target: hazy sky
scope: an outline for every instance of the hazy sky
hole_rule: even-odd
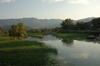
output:
[[[31,17],[40,18],[38,19],[43,19],[47,18],[48,19],[54,18],[67,19],[65,18],[79,19],[89,17],[99,17],[100,15],[100,0],[0,0],[0,19],[18,18]]]

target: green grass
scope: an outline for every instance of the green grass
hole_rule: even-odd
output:
[[[80,39],[85,39],[88,35],[89,34],[77,33],[57,33],[53,35],[57,36],[55,37],[67,38]]]
[[[57,54],[57,50],[52,48],[50,48],[44,44],[39,42],[33,41],[26,41],[20,40],[22,41],[17,40],[19,41],[7,41],[1,42],[0,40],[0,66],[49,66],[47,65],[55,66],[55,65],[57,62],[57,60],[50,57],[50,53],[53,54]]]
[[[10,40],[10,37],[6,36],[0,36],[0,41],[5,41]]]
[[[43,38],[44,36],[44,34],[42,33],[30,33],[27,35],[32,37],[39,38]]]
[[[11,48],[9,49],[15,48],[13,49],[18,48],[16,49],[20,48],[18,49],[22,48],[20,49],[27,48],[38,47],[38,48],[42,46],[42,45],[46,46],[45,45],[38,42],[33,41],[35,42],[31,41],[8,41],[10,42],[5,42],[0,44],[0,50],[3,49]]]

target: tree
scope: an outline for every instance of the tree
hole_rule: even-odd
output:
[[[96,18],[91,21],[91,22],[93,26],[94,29],[96,29],[100,28],[100,18]]]
[[[76,24],[76,29],[79,30],[83,30],[84,28],[84,22],[79,22],[79,20]]]
[[[90,28],[90,24],[87,22],[82,22],[78,21],[75,25],[75,29],[78,30],[88,30]]]
[[[68,29],[72,29],[73,21],[70,19],[65,19],[64,22],[63,20],[61,24],[62,28],[62,29],[67,30]]]
[[[0,35],[4,35],[7,34],[7,30],[0,26]]]
[[[10,30],[9,31],[9,36],[16,37],[24,37],[22,38],[26,37],[27,33],[27,31],[25,25],[23,23],[19,23],[16,25],[12,25]]]

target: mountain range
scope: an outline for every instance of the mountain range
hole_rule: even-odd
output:
[[[85,18],[77,20],[73,20],[74,25],[75,24],[79,21],[80,22],[88,22],[97,17],[87,17],[89,18]]]
[[[18,19],[0,19],[0,26],[7,28],[10,28],[10,26],[21,22],[25,24],[27,27],[27,28],[31,29],[32,28],[51,28],[60,27],[60,23],[61,24],[63,20],[61,19],[44,19],[30,18],[22,18]],[[78,21],[88,22],[92,20],[93,19],[95,18],[93,17],[88,17],[90,18],[86,18],[78,20],[73,20],[74,24]]]

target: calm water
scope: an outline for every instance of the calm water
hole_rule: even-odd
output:
[[[45,44],[51,47],[56,48],[58,53],[55,57],[57,57],[57,58],[60,62],[61,66],[68,66],[66,65],[71,66],[100,66],[100,41],[90,40],[77,40],[65,38],[60,38],[60,39],[50,35],[45,36],[43,39],[39,40],[39,39],[37,40],[45,43]]]

